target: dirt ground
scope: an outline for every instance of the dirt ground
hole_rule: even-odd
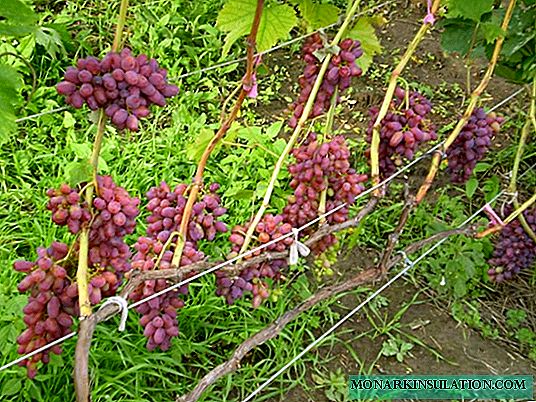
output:
[[[372,370],[374,374],[536,374],[536,365],[519,354],[517,345],[511,341],[502,342],[485,339],[476,332],[457,323],[448,313],[448,307],[438,308],[430,298],[422,293],[414,297],[419,290],[407,282],[400,281],[383,294],[389,301],[389,305],[379,311],[392,319],[406,302],[412,304],[395,325],[401,337],[408,340],[407,334],[418,341],[400,363],[395,357],[380,356],[383,342],[388,339],[388,335],[378,333],[364,314],[358,314],[345,324],[339,337],[344,343],[338,342],[332,347],[321,347],[318,352],[320,361],[327,362],[322,364],[322,371],[326,376],[339,370],[346,375]],[[460,113],[460,106],[465,99],[467,76],[464,60],[452,55],[445,55],[440,48],[440,35],[433,31],[424,40],[404,73],[405,80],[421,82],[441,91],[447,97],[450,110],[446,113],[451,121],[453,115]],[[412,39],[419,26],[419,22],[424,13],[422,8],[416,8],[411,1],[402,1],[384,13],[389,22],[379,30],[385,53],[374,62],[387,72],[391,70],[394,62],[403,52],[406,44]],[[381,101],[383,94],[384,77],[368,78],[357,83],[353,101],[345,104],[345,112],[337,117],[339,126],[347,127],[354,133],[362,133],[367,124],[361,111]],[[534,307],[534,286],[526,283],[518,289],[498,291],[482,303],[490,321],[500,327],[501,310],[521,305]],[[309,390],[298,387],[291,390],[285,395],[271,401],[312,402],[329,401],[325,393],[326,389],[316,387],[313,375],[315,368],[311,367],[307,374]],[[518,87],[494,77],[482,99],[488,107],[497,103],[514,92]],[[284,54],[276,54],[271,61],[276,65],[287,64],[289,76],[296,78],[300,73],[302,67],[299,61]],[[281,99],[263,107],[265,115],[279,115],[286,105],[283,97],[294,96],[287,88],[283,88]],[[357,250],[346,260],[338,264],[339,271],[355,271],[358,265],[363,267],[363,261],[357,258]],[[356,296],[348,296],[340,299],[341,303],[335,307],[342,315],[357,304]],[[472,88],[476,86],[484,72],[485,64],[473,66],[471,77]],[[523,100],[523,94],[502,107],[501,112],[506,114],[517,109]],[[445,117],[438,117],[438,124],[445,122]]]

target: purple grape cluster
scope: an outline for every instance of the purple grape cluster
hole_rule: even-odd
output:
[[[491,280],[498,283],[511,279],[522,270],[530,267],[536,260],[536,244],[523,228],[519,220],[516,219],[503,228],[495,242],[492,258],[488,262],[491,267],[488,271],[488,275]],[[533,231],[536,231],[536,207],[530,210],[526,210],[523,214],[528,224]],[[510,211],[506,211],[508,216]]]
[[[174,247],[173,241],[167,250],[163,252],[165,244],[179,228],[187,201],[186,194],[187,186],[183,184],[178,185],[173,190],[163,181],[159,186],[151,188],[147,194],[149,200],[147,208],[151,213],[147,219],[148,226],[146,232],[147,236],[140,237],[134,247],[137,252],[132,259],[132,268],[145,271],[159,269],[170,269],[172,260]],[[204,259],[204,254],[198,250],[198,242],[202,240],[212,241],[218,233],[227,232],[227,226],[219,219],[226,213],[226,209],[221,206],[221,199],[216,193],[220,186],[215,183],[209,186],[208,191],[193,206],[185,244],[181,257],[180,266],[186,266]],[[162,350],[167,350],[170,346],[172,338],[178,335],[177,310],[183,307],[185,303],[179,297],[188,293],[188,286],[186,285],[157,297],[137,307],[137,311],[142,315],[140,323],[144,328],[144,335],[148,338],[147,349],[152,350],[158,347]],[[130,296],[132,300],[139,301],[169,287],[172,283],[165,279],[144,281]],[[155,264],[160,257],[159,266]]]
[[[470,177],[478,161],[482,159],[491,145],[491,140],[499,131],[504,119],[498,116],[494,113],[487,114],[482,108],[476,108],[473,112],[467,123],[463,128],[453,143],[447,150],[448,168],[447,170],[453,183],[462,184],[466,182]]]
[[[122,280],[124,273],[130,270],[130,251],[123,238],[134,231],[139,202],[138,198],[131,198],[126,190],[116,185],[110,176],[97,176],[97,195],[92,201],[94,212],[93,217],[78,191],[63,183],[58,190],[51,189],[46,192],[50,199],[46,207],[52,212],[52,221],[61,226],[67,226],[72,233],[78,233],[85,224],[89,225],[89,254],[88,263],[90,278],[88,289],[90,302],[94,305],[99,303],[103,297],[114,295]],[[72,317],[79,316],[77,284],[69,279],[75,277],[79,252],[79,241],[77,240],[70,251],[66,244],[55,242],[48,248],[37,248],[37,261],[16,261],[13,269],[28,274],[20,283],[18,288],[20,292],[30,292],[28,303],[23,310],[25,315],[24,320],[28,328],[19,338],[19,354],[26,354],[66,334],[72,325]],[[50,359],[47,351],[22,362],[28,369],[28,376],[34,378],[39,360],[46,364]],[[55,347],[51,349],[55,353],[61,353],[61,348]]]
[[[233,304],[235,300],[241,298],[245,292],[251,292],[253,296],[252,303],[253,308],[259,307],[263,301],[269,297],[269,286],[267,278],[275,282],[281,279],[281,270],[287,266],[287,261],[283,259],[276,259],[258,264],[251,265],[235,275],[228,271],[220,270],[215,272],[217,289],[216,294],[225,297],[228,304]],[[288,223],[283,222],[283,215],[266,214],[255,229],[256,241],[255,247],[269,242],[291,232],[292,226]],[[232,254],[228,257],[236,256],[244,242],[245,235],[249,226],[235,226],[229,239],[232,244]],[[293,241],[293,237],[289,237],[270,245],[244,258],[246,260],[260,254],[265,251],[283,251],[288,248]]]
[[[122,280],[124,274],[131,269],[130,261],[131,253],[129,246],[124,241],[125,236],[134,233],[136,222],[135,220],[139,213],[138,207],[140,202],[139,198],[131,197],[125,189],[115,184],[111,176],[97,176],[97,195],[93,200],[95,215],[90,228],[89,237],[89,251],[88,260],[93,276],[88,286],[89,297],[92,304],[97,304],[105,297],[114,295]]]
[[[76,108],[81,108],[85,102],[91,110],[103,109],[114,125],[120,129],[126,128],[132,131],[139,131],[138,120],[149,115],[149,106],[153,104],[160,106],[165,106],[167,98],[175,96],[178,92],[178,87],[167,83],[167,71],[159,67],[156,59],[150,59],[144,54],[134,57],[129,49],[125,48],[120,53],[110,52],[101,60],[94,57],[77,60],[77,67],[68,67],[64,76],[64,80],[57,84],[56,88],[59,94],[64,95],[68,104]]]
[[[46,208],[52,212],[52,221],[60,226],[66,225],[71,233],[75,234],[79,232],[82,226],[91,220],[91,214],[85,202],[81,201],[81,197],[78,190],[72,188],[67,184],[62,184],[59,189],[49,189],[46,194],[49,198]]]
[[[296,161],[287,168],[292,178],[289,186],[294,190],[294,194],[289,197],[287,206],[283,210],[284,221],[289,223],[294,227],[299,227],[318,217],[322,191],[326,193],[325,211],[329,211],[345,203],[348,204],[326,218],[327,222],[331,224],[343,222],[347,219],[350,205],[355,201],[355,197],[364,190],[363,184],[367,179],[366,175],[358,174],[350,166],[349,158],[350,154],[344,136],[336,136],[327,142],[321,143],[314,134],[310,133],[303,145],[293,150],[292,154]],[[336,242],[336,237],[330,234],[324,237],[312,247],[313,253],[320,254]],[[302,235],[308,235],[313,228],[303,231]]]
[[[397,86],[389,111],[381,122],[380,133],[379,162],[380,172],[383,177],[393,174],[398,166],[402,165],[403,159],[412,160],[420,144],[438,139],[435,129],[428,116],[432,107],[431,102],[422,95],[414,91],[407,93],[401,88]],[[367,141],[371,143],[373,127],[379,112],[379,107],[372,107],[369,112],[371,118],[367,132]],[[370,158],[370,149],[366,153]]]
[[[78,304],[77,300],[78,292],[76,284],[71,282],[66,268],[68,264],[59,262],[67,257],[69,248],[65,243],[53,242],[49,248],[37,248],[37,258],[35,262],[18,260],[14,264],[14,269],[27,274],[17,287],[20,293],[30,292],[27,305],[23,308],[24,322],[27,328],[17,339],[18,346],[18,353],[23,355],[31,352],[67,334],[71,329],[73,322],[72,317],[78,315]],[[29,378],[34,378],[37,372],[37,364],[41,362],[48,364],[50,357],[49,352],[61,354],[61,347],[57,345],[51,348],[23,361],[19,365],[27,368],[27,374]]]
[[[316,117],[322,114],[329,109],[332,97],[337,87],[340,93],[344,92],[351,84],[352,77],[357,77],[361,75],[362,71],[355,62],[363,53],[360,42],[347,38],[340,43],[340,52],[331,58],[329,66],[318,93],[312,110],[310,114],[310,118]],[[292,104],[289,108],[293,111],[293,115],[289,121],[289,126],[294,128],[303,113],[304,107],[311,92],[318,75],[322,62],[317,56],[324,48],[324,44],[320,35],[317,33],[308,38],[305,42],[302,50],[303,58],[306,64],[303,75],[299,79],[299,83],[301,90],[297,101]]]

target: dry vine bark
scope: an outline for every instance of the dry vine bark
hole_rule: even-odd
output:
[[[377,267],[369,267],[353,277],[339,284],[323,288],[296,307],[286,313],[269,325],[249,338],[236,348],[230,359],[214,368],[201,379],[193,390],[187,394],[177,398],[175,402],[194,402],[198,400],[205,390],[224,376],[233,372],[238,368],[241,360],[253,349],[280,334],[286,325],[303,313],[321,302],[337,295],[354,289],[361,285],[373,283],[381,279],[385,274]],[[404,251],[407,254],[414,253],[427,245],[456,234],[464,234],[468,235],[477,231],[473,225],[459,229],[456,229],[442,232],[408,246]],[[400,255],[396,255],[387,264],[388,270],[397,264],[404,258]]]

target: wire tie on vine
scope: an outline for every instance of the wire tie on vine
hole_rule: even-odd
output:
[[[398,253],[402,255],[406,268],[410,268],[414,266],[415,263],[410,259],[409,258],[405,252],[406,251],[400,250]]]
[[[121,313],[121,318],[118,330],[121,332],[125,330],[126,322],[128,315],[128,309],[127,300],[120,296],[114,296],[107,298],[100,308],[99,310],[103,309],[106,306],[112,304],[119,306]]]
[[[294,242],[290,245],[289,260],[289,265],[296,265],[298,261],[300,255],[306,257],[310,254],[310,250],[304,243],[300,242],[298,237],[299,235],[299,230],[295,228],[291,228],[294,235]]]
[[[487,203],[484,207],[484,211],[489,218],[491,223],[494,225],[497,225],[504,226],[504,224],[500,217],[494,211],[489,203]]]

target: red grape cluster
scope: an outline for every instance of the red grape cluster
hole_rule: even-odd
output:
[[[356,173],[350,166],[349,158],[350,154],[343,136],[336,136],[328,142],[320,143],[315,134],[310,133],[303,145],[293,150],[292,154],[297,161],[288,167],[292,178],[290,185],[294,192],[289,198],[288,203],[283,212],[284,220],[294,227],[299,227],[318,217],[322,193],[325,192],[325,210],[329,211],[346,203],[348,204],[326,218],[329,224],[344,222],[348,216],[349,206],[355,201],[355,197],[364,190],[363,184],[367,179],[366,175]],[[320,254],[336,242],[335,235],[327,235],[312,247],[313,253]],[[311,229],[301,234],[307,235]]]
[[[46,249],[41,247],[37,249],[37,258],[35,262],[18,260],[14,264],[14,270],[28,274],[18,285],[18,291],[30,293],[27,305],[23,309],[25,323],[27,328],[17,339],[19,354],[27,354],[69,333],[73,322],[71,316],[78,316],[78,304],[77,300],[78,292],[76,284],[70,281],[66,267],[70,262],[59,262],[67,257],[69,249],[65,243],[53,242],[51,246]],[[37,366],[38,362],[48,363],[50,358],[49,353],[61,354],[61,347],[57,345],[50,349],[23,361],[19,365],[27,368],[28,378],[34,378],[37,372]]]
[[[494,245],[494,249],[492,257],[488,262],[491,267],[488,271],[488,275],[492,281],[499,283],[510,279],[519,273],[523,269],[530,267],[536,260],[536,244],[523,228],[519,220],[516,219],[503,228]],[[528,224],[534,232],[536,229],[536,207],[531,210],[526,210],[523,214]]]
[[[448,168],[447,170],[453,183],[462,184],[466,182],[470,177],[478,161],[482,159],[491,145],[491,141],[495,134],[499,132],[504,119],[498,116],[494,113],[487,114],[482,108],[477,108],[473,112],[469,120],[451,146],[447,150]]]
[[[77,60],[77,67],[68,67],[65,73],[64,78],[56,87],[59,94],[66,96],[66,102],[76,108],[81,108],[85,102],[92,111],[103,107],[107,116],[111,118],[113,124],[120,129],[126,128],[132,131],[138,131],[138,120],[149,115],[149,105],[154,104],[161,106],[165,106],[167,98],[175,96],[178,92],[178,87],[167,83],[167,71],[159,67],[156,59],[150,59],[144,54],[134,57],[129,49],[125,48],[120,53],[110,52],[102,60],[92,57]]]
[[[124,240],[125,236],[133,233],[136,225],[135,219],[139,213],[138,207],[140,199],[131,197],[125,189],[115,184],[110,176],[97,176],[97,195],[93,200],[95,215],[90,227],[89,238],[89,256],[88,260],[93,276],[88,286],[89,297],[92,304],[98,304],[102,298],[114,295],[121,282],[123,275],[131,269],[130,262],[131,252]]]
[[[81,201],[81,197],[78,190],[72,188],[67,184],[62,184],[59,189],[49,189],[46,194],[50,199],[46,207],[52,214],[52,221],[60,226],[66,225],[71,233],[75,234],[78,233],[83,225],[91,220],[91,214],[85,202]]]
[[[163,181],[158,187],[151,188],[147,194],[149,200],[147,208],[151,213],[147,219],[148,225],[145,237],[140,237],[135,245],[137,252],[133,257],[132,268],[144,271],[149,271],[157,269],[170,269],[172,260],[174,245],[164,251],[164,246],[179,228],[187,201],[186,194],[187,186],[183,184],[178,185],[173,190]],[[183,307],[185,303],[179,297],[188,293],[188,286],[185,285],[154,298],[138,306],[137,311],[142,314],[140,323],[144,328],[144,335],[148,338],[147,349],[152,350],[158,347],[162,350],[167,350],[170,346],[172,337],[178,336],[177,310]],[[181,257],[180,266],[186,266],[204,259],[204,254],[198,250],[198,242],[203,239],[211,241],[218,232],[226,232],[228,227],[219,219],[227,210],[221,206],[221,199],[216,193],[220,186],[215,183],[210,186],[207,193],[198,201],[193,206],[185,244]],[[146,281],[135,290],[130,296],[132,300],[139,301],[171,286],[171,282],[164,279]]]
[[[361,75],[362,71],[355,62],[363,53],[360,42],[347,38],[340,43],[340,52],[331,58],[329,66],[318,93],[312,110],[310,116],[312,118],[320,115],[329,109],[332,97],[337,87],[340,94],[350,86],[352,77],[357,77]],[[302,50],[303,58],[306,64],[303,75],[299,79],[299,83],[301,90],[297,101],[292,104],[290,108],[293,112],[293,116],[289,119],[289,126],[293,128],[296,127],[297,123],[303,112],[304,106],[311,92],[318,75],[322,61],[318,56],[324,49],[324,44],[320,35],[317,33],[308,38],[305,42]]]
[[[414,91],[408,93],[397,86],[389,111],[381,121],[380,132],[379,161],[380,172],[383,177],[391,175],[396,171],[396,167],[403,163],[403,158],[412,160],[420,144],[437,139],[435,128],[428,117],[432,107],[430,101],[420,94]],[[367,132],[367,141],[371,143],[373,127],[379,112],[379,107],[374,107],[369,110],[371,118]],[[370,157],[370,149],[365,153]]]
[[[288,265],[285,259],[277,259],[257,264],[252,265],[244,269],[237,275],[224,270],[215,271],[217,288],[216,294],[219,296],[224,296],[228,304],[232,304],[237,299],[241,298],[244,292],[250,292],[253,294],[252,305],[255,309],[261,304],[263,300],[269,297],[269,286],[266,280],[278,281],[281,277],[280,270]],[[291,232],[292,226],[288,223],[283,223],[283,215],[278,215],[266,214],[257,226],[255,230],[257,243],[254,247],[267,243]],[[248,227],[235,226],[229,239],[232,244],[232,251],[231,258],[239,252],[244,240]],[[252,254],[243,258],[247,260],[265,251],[283,251],[288,248],[294,239],[290,236],[286,238]]]
[[[97,195],[92,201],[94,212],[92,216],[80,193],[66,184],[62,184],[58,190],[51,189],[46,192],[50,199],[46,207],[52,212],[52,221],[61,226],[67,225],[70,231],[75,234],[81,230],[83,225],[89,225],[89,251],[88,262],[90,277],[88,288],[90,302],[94,305],[99,303],[103,297],[115,295],[125,272],[130,269],[130,251],[123,238],[134,231],[139,202],[138,198],[131,198],[126,190],[116,185],[110,176],[97,176]],[[26,354],[66,334],[72,325],[72,317],[78,316],[78,285],[70,279],[75,277],[78,258],[79,243],[77,239],[70,253],[67,244],[55,242],[47,249],[37,248],[37,261],[16,261],[13,269],[28,274],[20,283],[18,288],[20,292],[30,292],[28,303],[24,309],[25,316],[24,320],[28,328],[19,338],[19,354]],[[22,362],[28,369],[28,375],[32,378],[36,373],[36,365],[40,361],[46,364],[49,360],[48,352],[44,352]],[[55,353],[60,353],[61,349],[57,346],[51,349]]]

